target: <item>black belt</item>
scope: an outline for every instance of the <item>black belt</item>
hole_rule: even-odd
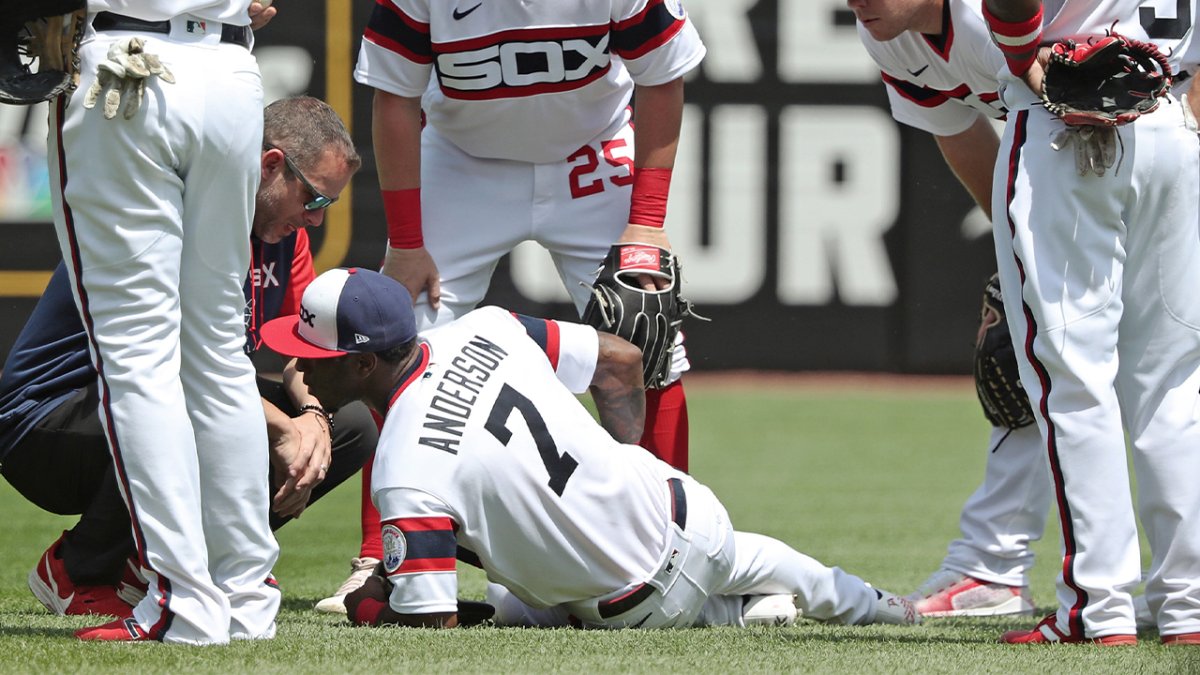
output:
[[[612,599],[599,602],[597,607],[600,617],[606,619],[619,615],[631,610],[644,601],[658,589],[647,583],[641,583],[623,595]],[[686,529],[687,509],[686,498],[681,479],[672,478],[667,481],[671,496],[672,520],[681,530]]]
[[[95,31],[128,31],[170,34],[171,30],[171,22],[166,20],[162,21],[150,21],[108,12],[100,12],[95,15],[92,24]],[[224,43],[236,44],[248,49],[251,42],[251,29],[247,26],[242,26],[227,24],[222,24],[220,41]]]

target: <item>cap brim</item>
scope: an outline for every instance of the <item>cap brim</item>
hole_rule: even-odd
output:
[[[309,342],[299,335],[298,330],[299,316],[293,316],[280,317],[267,322],[261,327],[260,336],[267,347],[281,355],[298,358],[330,358],[344,355],[348,352],[322,348]]]

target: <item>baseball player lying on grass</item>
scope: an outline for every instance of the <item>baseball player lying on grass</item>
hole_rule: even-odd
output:
[[[361,400],[384,417],[370,492],[382,518],[383,577],[373,576],[346,600],[348,615],[355,625],[458,626],[456,558],[478,565],[520,603],[502,602],[497,619],[501,624],[522,623],[522,608],[549,609],[578,626],[659,628],[741,622],[742,595],[787,594],[807,617],[849,624],[915,624],[920,618],[910,601],[875,589],[851,574],[823,565],[776,540],[734,530],[724,507],[708,488],[633,444],[641,436],[645,404],[639,350],[622,339],[579,324],[533,319],[488,306],[417,336],[411,298],[401,283],[372,271],[336,269],[320,275],[305,291],[298,316],[278,318],[263,326],[264,343],[282,355],[294,357],[309,389],[331,408]],[[599,425],[575,395],[590,389],[599,411]]]
[[[134,563],[129,513],[122,500],[98,409],[96,374],[89,357],[86,333],[74,305],[66,269],[60,265],[9,355],[0,382],[0,472],[25,497],[43,509],[62,515],[83,514],[83,518],[47,549],[29,576],[30,589],[46,607],[57,614],[103,614],[128,616],[146,588]],[[362,163],[340,119],[328,105],[310,97],[299,97],[273,102],[265,111],[262,169],[250,239],[252,267],[244,289],[247,325],[246,350],[253,353],[261,345],[257,331],[268,319],[295,312],[301,292],[314,277],[306,227],[321,225],[325,208],[342,190]],[[379,433],[369,413],[362,405],[348,406],[330,419],[290,367],[282,382],[257,378],[271,443],[273,500],[269,526],[275,530],[357,471],[373,451]]]

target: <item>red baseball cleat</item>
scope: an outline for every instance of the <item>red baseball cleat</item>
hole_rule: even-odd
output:
[[[1185,633],[1172,635],[1165,635],[1161,636],[1161,640],[1162,644],[1170,646],[1189,645],[1200,645],[1200,632]]]
[[[76,638],[86,641],[150,641],[150,639],[133,618],[129,617],[98,626],[80,629],[74,633]]]
[[[917,610],[925,617],[1020,615],[1033,615],[1034,607],[1028,587],[1012,586],[980,580],[948,569],[939,569],[917,591],[906,597],[915,603]]]
[[[46,551],[28,577],[28,585],[34,596],[51,612],[60,615],[83,615],[94,614],[126,617],[131,615],[133,607],[119,597],[116,586],[97,585],[93,586],[75,585],[68,576],[60,551],[65,532]]]
[[[1133,634],[1121,634],[1090,638],[1067,635],[1058,630],[1055,624],[1056,614],[1050,614],[1030,630],[1016,630],[1004,632],[999,642],[1010,644],[1090,644],[1102,646],[1133,646],[1137,644],[1137,636]]]

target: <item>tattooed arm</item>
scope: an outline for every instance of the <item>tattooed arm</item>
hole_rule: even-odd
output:
[[[599,354],[598,363],[589,389],[596,405],[601,424],[615,439],[622,443],[637,444],[642,434],[645,418],[645,394],[642,379],[642,364],[640,350],[624,339],[605,333],[599,333]]]

